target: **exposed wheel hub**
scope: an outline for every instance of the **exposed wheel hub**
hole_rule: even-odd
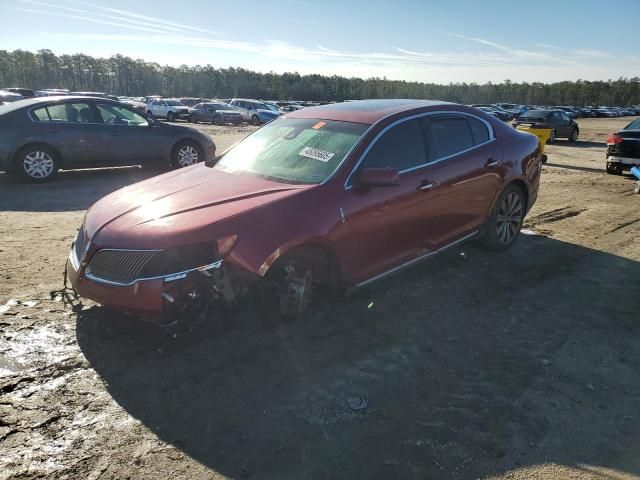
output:
[[[307,308],[311,300],[312,280],[311,272],[308,268],[302,276],[298,275],[293,267],[290,266],[286,268],[286,276],[284,284],[284,289],[280,296],[280,305],[281,313],[285,316],[296,318],[301,316]]]

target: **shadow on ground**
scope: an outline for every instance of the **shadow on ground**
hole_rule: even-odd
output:
[[[638,473],[640,434],[636,407],[640,396],[640,362],[637,293],[640,289],[640,263],[542,236],[523,236],[512,250],[502,254],[488,254],[472,243],[382,282],[353,296],[320,303],[305,320],[275,326],[262,321],[260,311],[250,306],[200,325],[178,329],[175,337],[96,307],[82,313],[77,319],[77,338],[84,354],[105,383],[114,400],[161,438],[210,468],[232,478],[316,479],[327,478],[474,478],[547,462],[570,466],[595,465],[623,472]],[[367,399],[367,409],[353,411],[347,402],[350,397]]]
[[[61,171],[52,181],[40,184],[30,183],[18,175],[0,174],[0,204],[3,211],[32,211],[36,212],[84,210],[100,198],[118,189],[158,174],[158,172],[146,171],[138,167],[124,167],[120,168],[96,169]],[[24,193],[28,188],[28,194]]]

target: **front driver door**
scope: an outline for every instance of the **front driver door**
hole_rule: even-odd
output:
[[[439,213],[436,198],[439,193],[434,180],[437,166],[428,165],[430,154],[425,142],[420,120],[414,119],[402,120],[382,131],[367,149],[361,162],[347,181],[345,203],[343,210],[345,220],[340,229],[339,241],[341,250],[345,253],[343,261],[345,269],[358,283],[375,278],[389,270],[422,257],[435,249],[435,245],[431,239],[437,227]],[[399,173],[399,185],[378,187],[358,186],[358,178],[361,171],[370,167],[395,168]]]
[[[102,120],[105,133],[108,139],[107,151],[110,165],[141,165],[151,162],[159,162],[163,159],[157,157],[161,140],[158,136],[160,127],[154,127],[149,120],[132,109],[111,103],[96,103],[98,115]]]

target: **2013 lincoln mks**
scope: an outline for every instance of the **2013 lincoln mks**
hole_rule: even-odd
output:
[[[264,286],[278,298],[282,314],[299,317],[310,302],[312,287],[318,284],[343,287],[360,287],[472,238],[480,238],[490,250],[504,250],[516,241],[525,216],[537,197],[541,167],[539,145],[535,136],[517,131],[481,111],[452,103],[409,100],[370,100],[309,108],[290,113],[264,126],[208,164],[199,164],[140,182],[106,196],[89,209],[71,250],[67,267],[72,285],[80,295],[117,309],[150,314],[171,310],[196,298],[234,300],[254,284]]]

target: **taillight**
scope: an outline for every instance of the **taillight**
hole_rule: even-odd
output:
[[[607,145],[617,145],[623,142],[623,138],[616,134],[612,134],[608,136],[607,141]]]

